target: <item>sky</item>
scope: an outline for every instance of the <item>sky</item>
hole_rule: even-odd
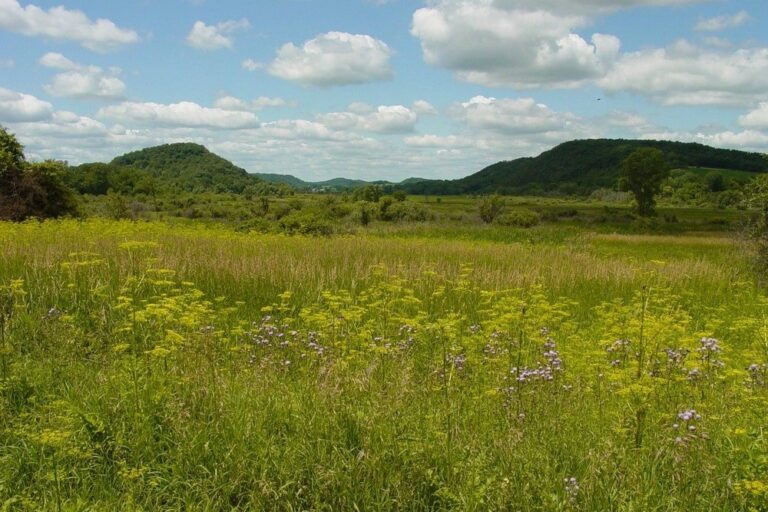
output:
[[[125,152],[165,143],[195,141],[251,172],[290,174],[312,182],[336,177],[399,180],[411,177],[450,179],[469,175],[497,161],[536,155],[566,140],[603,137],[677,140],[768,153],[768,4],[763,0],[134,0],[127,2],[84,0],[0,0],[0,124],[17,135],[31,160],[54,159],[77,163],[109,160]]]

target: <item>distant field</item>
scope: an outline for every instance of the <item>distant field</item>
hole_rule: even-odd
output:
[[[0,224],[0,341],[0,502],[6,510],[527,510],[595,511],[764,510],[768,507],[768,449],[765,408],[768,397],[768,297],[755,284],[748,251],[732,233],[698,230],[719,213],[676,210],[682,225],[695,228],[675,235],[608,231],[571,220],[522,229],[468,223],[374,224],[352,236],[302,237],[248,233],[197,222],[58,221]],[[472,200],[445,197],[436,207],[471,210]],[[577,204],[577,216],[597,215],[604,207]]]

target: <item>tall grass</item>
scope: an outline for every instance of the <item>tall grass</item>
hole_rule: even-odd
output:
[[[595,235],[571,229],[530,240],[513,234],[508,242],[388,233],[321,239],[235,233],[221,228],[91,220],[0,225],[0,306],[3,356],[0,383],[0,503],[7,510],[703,510],[764,510],[768,505],[768,450],[764,437],[768,374],[767,300],[751,281],[747,263],[735,243],[725,238]]]

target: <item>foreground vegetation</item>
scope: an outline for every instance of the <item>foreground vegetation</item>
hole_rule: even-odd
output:
[[[755,285],[750,263],[738,241],[725,233],[662,236],[604,233],[565,221],[524,228],[487,224],[401,225],[375,222],[359,235],[316,238],[240,232],[200,223],[127,222],[92,219],[0,224],[0,337],[0,507],[16,510],[768,510],[768,448],[765,437],[768,390],[768,297]],[[697,212],[680,214],[693,222]]]

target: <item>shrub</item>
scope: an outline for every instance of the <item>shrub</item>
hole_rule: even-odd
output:
[[[406,201],[402,202],[396,202],[390,205],[387,210],[387,219],[382,218],[382,220],[388,220],[398,222],[421,222],[430,220],[435,216],[427,208],[420,204]]]
[[[304,210],[305,211],[296,211],[280,219],[279,226],[282,231],[288,234],[296,234],[320,236],[328,236],[333,234],[334,230],[333,226],[329,219],[321,213]]]
[[[500,214],[504,207],[504,199],[498,195],[485,197],[480,203],[479,208],[479,214],[484,223],[492,223],[496,217]]]
[[[493,223],[504,226],[529,228],[538,225],[541,221],[541,217],[539,213],[528,209],[518,209],[499,215],[494,221]]]
[[[353,218],[362,225],[366,226],[375,218],[377,209],[374,203],[366,201],[358,201],[355,206],[353,214]]]

